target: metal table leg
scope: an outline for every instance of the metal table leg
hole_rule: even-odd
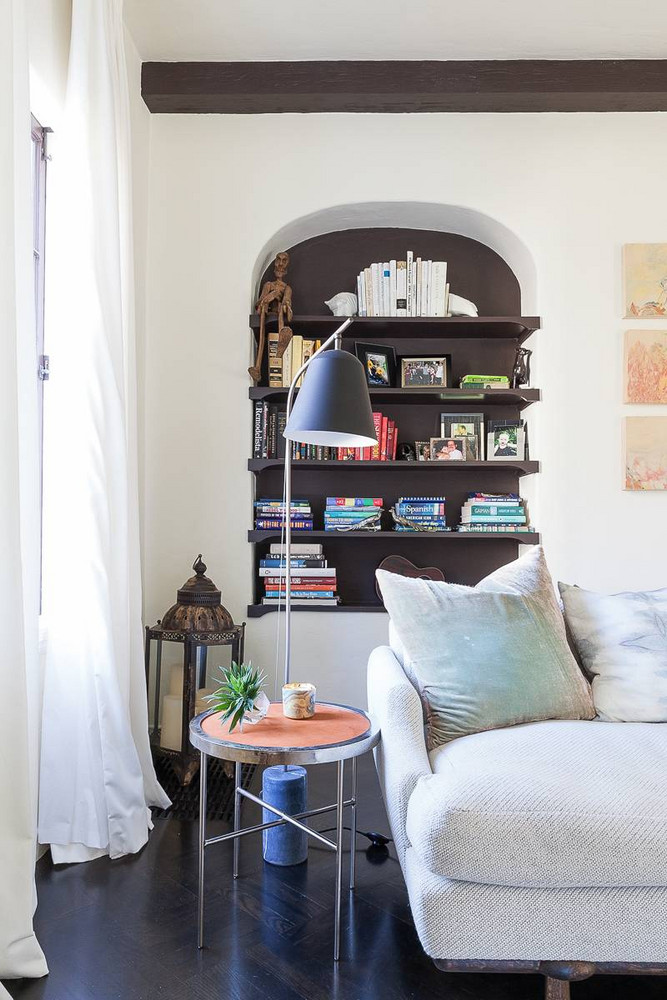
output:
[[[234,784],[234,799],[233,828],[235,832],[239,830],[241,798],[238,790],[241,785],[242,775],[242,765],[239,761],[235,763]],[[233,878],[237,880],[239,872],[239,860],[240,838],[235,838],[233,842]]]
[[[349,886],[350,890],[355,890],[356,872],[356,842],[357,820],[357,758],[353,757],[351,762],[352,766],[351,812],[350,856],[350,875]]]
[[[204,865],[206,833],[207,798],[207,754],[201,751],[200,756],[199,836],[199,868],[198,891],[198,949],[204,948]]]
[[[337,824],[336,851],[336,875],[334,929],[334,961],[338,961],[340,956],[340,934],[343,856],[343,831],[344,797],[343,793],[344,777],[344,760],[339,760],[337,766],[337,810],[336,814]]]

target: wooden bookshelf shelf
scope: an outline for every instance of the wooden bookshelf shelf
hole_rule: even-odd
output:
[[[521,288],[509,264],[488,246],[465,236],[428,230],[379,228],[341,230],[317,236],[287,248],[290,258],[288,277],[296,312],[289,325],[294,333],[310,340],[325,340],[344,320],[324,312],[326,301],[341,290],[355,288],[355,276],[373,261],[405,260],[408,247],[427,260],[447,261],[447,278],[453,292],[475,302],[480,317],[355,317],[343,334],[342,349],[353,352],[358,341],[393,349],[398,369],[394,386],[370,388],[371,408],[396,424],[399,446],[440,436],[441,414],[483,414],[484,421],[515,421],[542,399],[540,388],[486,389],[457,388],[465,374],[512,375],[517,348],[542,327],[540,317],[522,315]],[[395,532],[390,509],[400,496],[444,496],[447,525],[458,525],[463,503],[478,491],[499,494],[520,493],[522,477],[540,472],[538,460],[415,462],[401,461],[333,461],[293,460],[293,496],[310,504],[315,525],[322,526],[327,496],[382,497],[381,532],[294,532],[292,541],[320,543],[329,567],[335,568],[341,604],[323,607],[297,606],[292,610],[325,613],[384,613],[375,588],[375,570],[386,557],[401,554],[417,566],[438,566],[448,582],[472,585],[518,556],[521,546],[539,544],[539,532]],[[260,434],[268,432],[274,445],[280,411],[286,410],[287,388],[269,388],[268,358],[265,352],[258,386],[248,389],[254,441],[255,416],[261,412]],[[415,389],[399,388],[402,357],[449,357],[448,381],[453,388],[423,386]],[[247,537],[254,550],[255,581],[247,617],[258,618],[275,611],[277,606],[260,604],[264,589],[258,570],[272,543],[281,541],[281,531],[249,530]],[[249,458],[255,498],[281,498],[283,491],[283,459]],[[260,318],[255,312],[249,318],[251,340],[258,343]],[[255,291],[274,276],[272,263],[260,277]],[[276,317],[267,317],[267,333],[276,330]]]
[[[292,543],[314,540],[332,542],[383,542],[390,539],[394,542],[408,542],[420,539],[427,539],[431,542],[441,541],[454,542],[484,542],[509,541],[516,543],[535,545],[540,543],[540,535],[536,532],[418,532],[404,532],[390,531],[368,532],[361,531],[347,532],[315,530],[292,532]],[[248,542],[280,541],[281,535],[280,531],[250,529],[248,533]]]
[[[486,389],[476,392],[468,389],[452,388],[415,389],[393,388],[371,388],[369,392],[373,405],[386,403],[403,405],[426,404],[458,405],[467,404],[484,407],[493,405],[515,407],[522,410],[541,399],[541,390],[534,388],[506,389]],[[249,399],[254,400],[263,400],[277,404],[286,403],[288,390],[283,388],[255,387],[249,389]]]
[[[319,606],[300,606],[292,607],[292,613],[302,612],[337,613],[343,612],[360,613],[386,613],[384,606],[380,604],[339,604],[341,605]],[[277,611],[277,606],[257,604],[247,605],[247,617],[252,618],[257,618]]]
[[[342,472],[401,472],[410,476],[424,472],[456,473],[475,472],[512,472],[521,476],[537,473],[540,469],[540,462],[531,460],[521,461],[460,461],[456,462],[434,461],[417,462],[399,461],[337,461],[293,460],[292,465],[292,472],[315,470],[321,471]],[[274,468],[283,469],[283,459],[248,459],[248,470],[257,473]],[[403,489],[409,489],[408,483],[404,483]]]
[[[520,344],[541,326],[539,317],[485,316],[476,317],[354,317],[354,322],[345,333],[345,340],[401,339],[457,339],[510,340]],[[295,333],[304,334],[323,339],[341,325],[343,318],[330,315],[295,315],[290,326]],[[251,313],[249,320],[251,328],[257,336],[259,329],[259,316]]]

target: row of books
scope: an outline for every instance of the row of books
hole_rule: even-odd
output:
[[[447,499],[443,496],[409,496],[398,498],[391,511],[395,524],[394,530],[400,532],[431,531],[449,531],[446,520],[445,503]]]
[[[285,527],[286,519],[286,504],[281,500],[266,498],[262,498],[254,502],[255,526],[256,530],[281,530]],[[290,523],[292,531],[313,531],[313,518],[310,503],[304,500],[293,500],[290,507]]]
[[[490,493],[470,493],[461,510],[461,521],[458,530],[464,532],[529,532],[533,530],[530,525],[525,501],[517,494],[491,494]]]
[[[381,531],[381,518],[383,507],[383,498],[354,497],[350,498],[342,497],[327,497],[324,513],[324,531],[346,532],[362,530],[367,531]]]
[[[305,338],[294,333],[282,357],[278,357],[279,334],[277,330],[268,333],[268,358],[269,388],[289,388],[298,371],[322,344],[320,340]]]
[[[372,264],[361,271],[357,278],[358,313],[360,317],[387,317],[396,316],[425,317],[444,317],[448,315],[449,286],[447,282],[447,263],[443,261],[424,260],[415,256],[413,251],[406,251],[406,260],[394,260]]]
[[[373,412],[373,420],[378,443],[374,447],[360,448],[333,448],[292,442],[290,446],[292,460],[341,461],[380,461],[395,460],[398,441],[398,429],[395,421],[379,412]],[[258,459],[284,459],[286,442],[283,434],[286,424],[286,408],[257,399],[254,404],[253,437],[253,458]]]
[[[336,568],[329,566],[321,544],[297,542],[292,545],[290,562],[291,600],[294,606],[309,607],[333,606],[339,603],[337,589]],[[287,566],[285,547],[283,543],[272,543],[268,555],[260,559],[259,568],[259,576],[263,589],[262,604],[269,605],[283,604],[285,596],[285,581]]]

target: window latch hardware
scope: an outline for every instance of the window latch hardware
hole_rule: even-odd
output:
[[[39,357],[38,372],[38,377],[41,381],[45,381],[49,380],[50,374],[50,359],[48,355],[42,355]]]

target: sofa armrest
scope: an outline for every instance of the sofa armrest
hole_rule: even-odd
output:
[[[406,834],[407,804],[419,778],[432,773],[425,744],[422,705],[418,694],[406,676],[400,664],[389,647],[383,646],[373,650],[369,659],[367,679],[369,710],[381,727],[381,741],[375,752],[375,761],[393,838],[402,864],[405,852],[410,845]]]

